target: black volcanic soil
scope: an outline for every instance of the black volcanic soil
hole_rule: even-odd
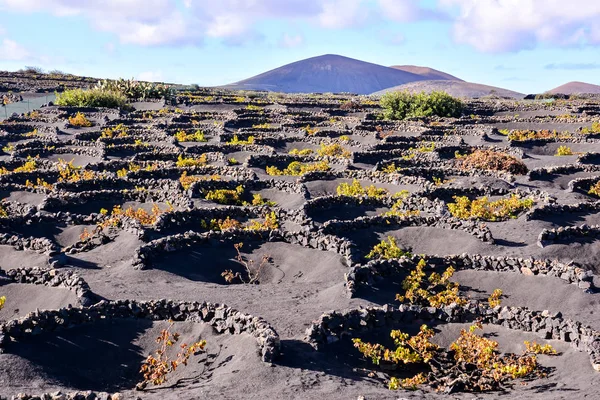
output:
[[[68,135],[58,134],[47,120],[59,118],[58,127],[76,110],[44,106],[37,117],[18,116],[0,123],[0,147],[15,146],[0,163],[11,171],[39,153],[35,172],[0,174],[0,191],[8,217],[0,218],[0,233],[27,238],[48,238],[56,247],[55,253],[0,244],[0,269],[54,265],[60,272],[75,271],[102,299],[169,300],[218,302],[267,320],[281,337],[281,355],[271,364],[261,362],[254,339],[248,335],[220,335],[203,323],[179,322],[174,327],[186,342],[207,339],[208,351],[172,378],[192,378],[175,387],[135,392],[141,361],[156,349],[155,337],[169,324],[165,321],[111,320],[33,336],[24,342],[9,342],[0,358],[0,397],[26,393],[85,390],[121,392],[125,399],[314,399],[401,399],[569,399],[598,398],[599,373],[594,371],[587,356],[559,341],[548,341],[562,353],[559,357],[540,356],[540,364],[553,368],[547,377],[517,384],[505,393],[443,395],[425,390],[391,392],[381,383],[356,369],[373,368],[345,339],[316,352],[305,340],[305,329],[324,312],[393,303],[402,281],[397,276],[362,288],[351,299],[344,282],[351,264],[343,255],[301,244],[264,240],[213,241],[155,255],[146,269],[134,269],[134,253],[153,239],[208,230],[194,213],[209,210],[206,218],[224,219],[227,212],[242,222],[265,220],[260,207],[218,205],[202,198],[211,187],[235,189],[237,184],[276,203],[272,210],[281,211],[280,231],[317,232],[332,222],[374,217],[390,210],[390,205],[355,203],[305,211],[304,206],[324,196],[336,196],[338,184],[352,182],[353,173],[372,174],[359,180],[363,186],[374,185],[393,194],[405,190],[425,203],[424,191],[438,188],[498,190],[541,190],[551,201],[536,198],[536,209],[554,201],[558,204],[594,203],[598,199],[581,191],[569,192],[569,182],[578,178],[600,178],[600,172],[593,163],[582,164],[577,156],[554,156],[558,143],[514,144],[492,128],[565,129],[565,123],[550,117],[570,113],[573,137],[562,144],[580,153],[599,151],[600,141],[596,136],[581,137],[576,127],[590,126],[595,118],[577,110],[600,110],[600,103],[590,100],[551,106],[511,101],[469,102],[473,115],[458,120],[390,122],[366,118],[381,111],[374,102],[364,102],[360,109],[339,109],[351,97],[339,95],[293,96],[258,94],[253,98],[223,91],[203,90],[179,97],[177,107],[156,103],[135,103],[136,111],[83,110],[97,125],[87,130],[70,129]],[[486,223],[496,242],[487,244],[465,230],[426,226],[380,226],[332,233],[351,240],[362,256],[388,235],[394,237],[400,246],[421,255],[475,254],[558,260],[600,273],[600,242],[593,237],[565,239],[541,248],[536,243],[542,229],[600,224],[600,211],[553,213],[529,220],[523,215],[507,221]],[[599,293],[588,293],[555,277],[524,276],[520,273],[463,270],[453,276],[465,296],[485,300],[496,287],[504,290],[503,304],[556,312],[600,330]],[[447,147],[464,155],[475,146],[522,153],[522,160],[530,170],[565,164],[580,169],[555,172],[533,180],[529,175],[508,177],[475,170],[468,178],[457,167],[455,158],[438,156]],[[109,213],[114,205],[151,210],[153,205],[190,215],[185,224],[170,221],[167,213],[159,223],[111,228],[106,242],[77,253],[65,250],[79,241],[84,228],[92,231],[102,207]],[[0,294],[8,297],[0,319],[6,321],[41,309],[57,309],[78,303],[74,292],[64,288],[0,281]],[[301,177],[267,175],[265,166],[286,165],[295,159],[286,153],[293,148],[317,149],[333,142],[371,159],[322,158],[314,154],[298,160],[307,163],[328,161],[333,171]],[[240,255],[258,265],[268,255],[259,284],[229,284],[220,276],[224,270],[245,273],[233,245],[243,241]],[[520,352],[523,341],[535,338],[529,333],[487,325],[484,332],[499,342],[502,351]],[[58,160],[74,158],[74,165],[104,178],[59,183]],[[202,129],[212,141],[182,145],[172,138],[177,129]],[[465,324],[436,325],[436,342],[448,346]],[[102,129],[123,122],[130,127],[129,137],[97,140]],[[197,158],[205,152],[208,165],[192,168],[176,165],[178,158]],[[393,179],[374,165],[387,160],[402,166]],[[23,133],[36,128],[47,136],[44,142],[12,131],[24,124]],[[185,190],[178,180],[184,172],[202,179]],[[242,140],[254,136],[253,145],[225,144],[234,132]],[[442,202],[437,218],[447,217],[447,195],[426,200]],[[420,153],[414,149],[433,140],[435,151]],[[39,178],[54,186],[44,188],[25,181]],[[430,172],[444,173],[436,187]],[[242,164],[226,166],[232,155]],[[49,220],[43,224],[30,222],[43,217]],[[250,128],[228,128],[241,122]],[[252,214],[239,217],[242,208]],[[449,139],[463,139],[458,146]],[[261,124],[278,126],[267,130]],[[378,130],[390,135],[384,140]],[[317,129],[310,135],[305,127]]]

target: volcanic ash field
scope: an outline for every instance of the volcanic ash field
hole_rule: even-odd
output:
[[[600,379],[600,318],[596,288],[600,251],[600,127],[594,124],[600,114],[600,102],[592,99],[547,103],[491,100],[466,102],[466,117],[395,122],[376,119],[381,110],[374,100],[337,95],[255,95],[204,90],[179,94],[175,102],[136,102],[132,111],[48,106],[1,122],[0,190],[2,195],[0,226],[0,295],[7,297],[1,312],[0,395],[8,398],[22,392],[34,395],[81,392],[84,399],[103,398],[118,392],[123,399],[297,399],[496,398],[524,399],[597,398]],[[374,365],[355,348],[352,338],[393,347],[389,332],[395,328],[414,335],[424,323],[436,333],[431,342],[446,348],[478,319],[483,324],[479,334],[498,343],[498,354],[523,353],[525,341],[551,345],[559,355],[537,355],[543,375],[507,381],[501,389],[481,394],[465,393],[459,373],[445,381],[445,389],[437,392],[425,383],[413,391],[390,392],[386,385],[394,372]],[[206,345],[158,386],[135,387],[142,380],[141,365],[157,348],[156,338],[166,329],[181,336],[175,346],[206,340]],[[425,306],[395,299],[406,290],[402,285],[423,259],[426,276],[454,269],[448,282],[455,282],[464,304]],[[474,205],[511,200],[521,208],[495,216],[476,215]],[[473,215],[462,215],[455,209],[459,201],[472,206]],[[86,118],[90,127],[76,127],[68,118]],[[489,305],[488,298],[500,288],[499,306]]]

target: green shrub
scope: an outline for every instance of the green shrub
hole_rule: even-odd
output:
[[[530,209],[534,204],[533,199],[529,198],[522,199],[517,195],[513,195],[508,198],[499,199],[495,201],[489,201],[486,196],[471,201],[467,196],[454,196],[455,203],[449,203],[448,208],[453,217],[465,220],[470,219],[474,219],[488,221],[503,221],[512,218],[517,218],[520,212]]]
[[[384,109],[383,114],[386,119],[399,120],[415,117],[428,117],[432,116],[447,117],[460,117],[463,109],[463,102],[455,98],[444,92],[420,93],[414,94],[404,91],[402,92],[393,92],[383,95],[380,102],[381,107]]]
[[[123,94],[117,92],[98,89],[91,89],[87,90],[79,89],[74,89],[72,90],[67,90],[62,93],[57,93],[55,104],[60,106],[83,107],[100,107],[119,108],[125,106],[127,99]]]

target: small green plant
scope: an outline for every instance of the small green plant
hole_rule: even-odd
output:
[[[13,170],[13,172],[33,172],[37,170],[37,157],[33,158],[29,155],[26,162],[21,166]]]
[[[119,124],[114,127],[105,128],[102,132],[101,136],[99,137],[104,138],[112,139],[115,138],[121,138],[128,137],[129,135],[128,131],[128,127],[123,124]]]
[[[534,341],[533,342],[525,341],[524,342],[526,348],[526,352],[534,354],[554,355],[558,354],[556,350],[549,344],[541,345]]]
[[[386,173],[387,174],[397,173],[402,171],[402,168],[396,166],[396,163],[393,162],[389,164],[382,168],[382,172]]]
[[[570,156],[574,154],[571,148],[567,146],[562,145],[560,146],[559,146],[555,154],[555,156]]]
[[[219,204],[228,205],[244,205],[241,197],[244,193],[245,189],[241,184],[234,189],[221,189],[209,190],[204,193],[205,200],[213,201]]]
[[[449,281],[455,271],[453,267],[448,267],[441,275],[433,271],[428,278],[423,270],[427,265],[425,261],[421,259],[415,268],[403,282],[402,287],[405,291],[404,295],[396,294],[396,300],[404,303],[415,304],[427,307],[439,307],[455,303],[455,304],[462,305],[466,304],[466,299],[460,297],[459,292],[459,283]]]
[[[208,164],[207,157],[204,153],[200,157],[196,158],[185,158],[181,155],[178,156],[178,161],[177,159],[176,166],[179,168],[204,166]]]
[[[247,145],[254,144],[255,139],[254,136],[250,136],[245,140],[240,140],[237,134],[234,134],[233,138],[228,142],[225,144],[232,145]]]
[[[453,216],[464,220],[471,219],[475,219],[487,221],[502,221],[511,218],[517,218],[519,213],[532,207],[535,202],[530,198],[521,199],[518,195],[512,195],[508,198],[501,199],[494,201],[489,201],[486,196],[478,199],[472,200],[465,196],[454,196],[455,203],[448,203],[448,209]]]
[[[307,125],[307,126],[303,128],[303,130],[307,135],[312,136],[316,134],[319,131],[318,128],[311,128],[310,125]]]
[[[488,304],[493,308],[501,305],[501,297],[503,293],[501,289],[495,289],[489,297],[488,300]]]
[[[266,166],[266,173],[273,176],[282,175],[301,176],[311,172],[322,172],[327,171],[331,168],[328,163],[324,161],[313,163],[302,163],[298,161],[293,161],[285,168],[281,170],[274,166]]]
[[[388,236],[388,241],[382,240],[379,244],[375,245],[373,249],[364,257],[370,259],[394,259],[406,256],[410,258],[411,253],[398,247],[395,237]]]
[[[418,152],[423,153],[430,152],[434,151],[435,147],[435,142],[432,142],[428,145],[422,145],[419,147],[417,149]]]
[[[196,130],[194,133],[188,134],[183,130],[182,131],[181,129],[176,132],[175,137],[178,142],[205,142],[209,141],[205,138],[205,133],[200,130]]]
[[[364,196],[376,198],[380,198],[388,196],[389,192],[385,189],[376,187],[372,185],[365,187],[362,186],[359,180],[354,179],[352,184],[344,183],[339,184],[336,190],[337,194],[341,196],[362,197]]]
[[[262,124],[256,124],[251,127],[254,129],[259,129],[268,130],[272,128],[272,125],[268,123],[264,123]]]
[[[303,150],[295,149],[291,149],[288,154],[292,155],[303,156],[307,156],[312,154],[315,152],[311,149],[301,149]]]
[[[384,94],[381,99],[380,104],[383,109],[383,114],[386,119],[397,120],[403,120],[407,118],[439,116],[440,117],[460,117],[464,106],[462,101],[451,96],[444,92],[421,93],[413,94],[406,91],[402,92],[392,92]]]
[[[230,166],[238,165],[240,164],[238,160],[232,157],[227,159],[227,164]]]
[[[600,133],[600,122],[593,122],[591,127],[584,127],[581,131],[582,134],[596,134]]]
[[[253,199],[251,203],[254,206],[262,206],[275,207],[277,204],[275,202],[264,199],[261,194],[253,194]]]
[[[595,195],[600,197],[600,181],[598,182],[597,182],[593,185],[591,187],[588,192],[588,194],[590,194]]]

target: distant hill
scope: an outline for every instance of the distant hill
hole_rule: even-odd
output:
[[[329,54],[294,62],[250,78],[222,87],[235,90],[263,90],[290,93],[330,92],[334,93],[347,92],[361,94],[368,94],[391,87],[425,79],[422,75],[417,74],[341,56]]]
[[[505,89],[481,84],[451,80],[428,80],[409,83],[387,89],[373,93],[375,95],[380,95],[389,92],[406,90],[410,92],[419,92],[444,91],[453,96],[463,98],[478,98],[491,95],[495,95],[500,97],[504,97],[521,99],[526,96],[520,93]]]
[[[600,94],[600,86],[592,84],[581,82],[573,81],[560,86],[548,91],[545,93],[558,94],[591,94]]]
[[[463,81],[463,80],[444,72],[427,67],[416,66],[408,65],[396,65],[390,67],[392,68],[423,76],[426,80],[448,80]]]

